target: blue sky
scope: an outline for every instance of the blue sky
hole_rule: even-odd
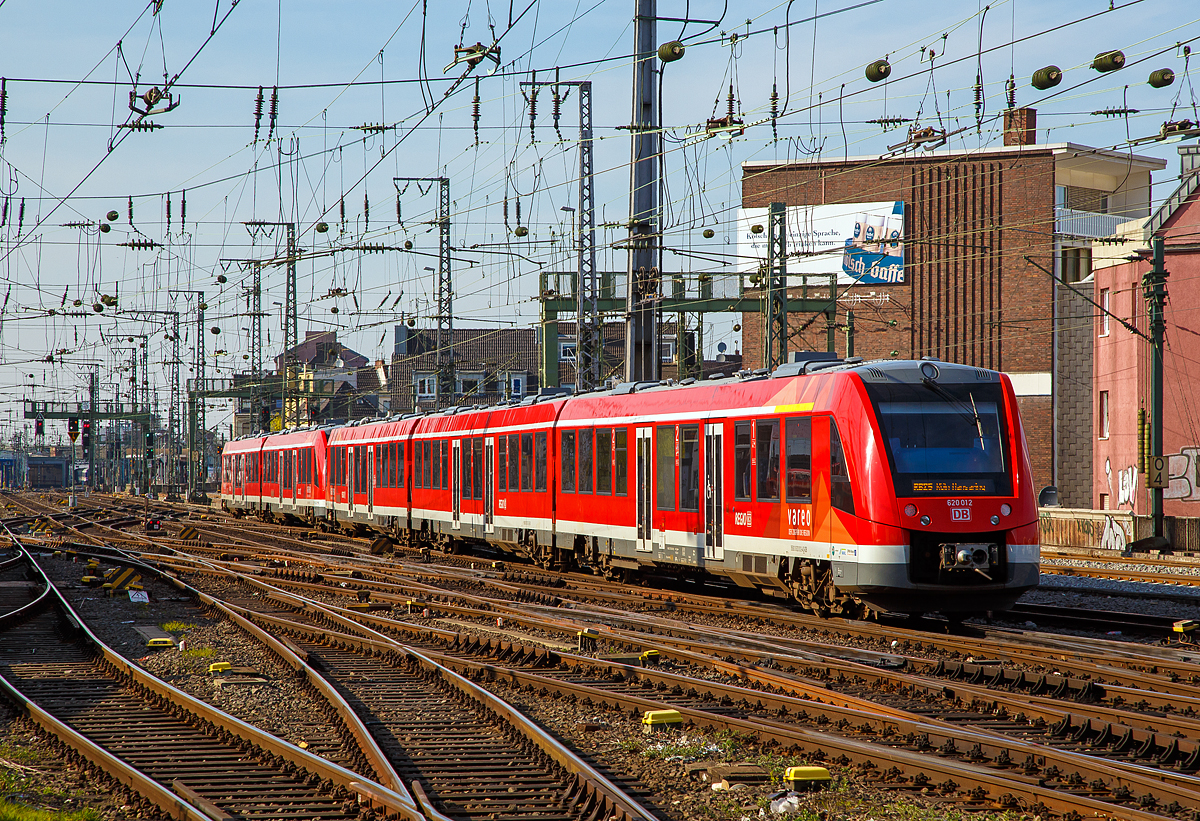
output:
[[[0,5],[0,76],[9,78],[0,177],[11,205],[0,235],[0,287],[8,293],[0,345],[0,426],[20,415],[20,398],[74,399],[86,370],[98,364],[107,389],[128,391],[123,336],[149,334],[151,375],[163,403],[169,347],[162,324],[127,313],[138,310],[194,312],[194,305],[170,289],[203,289],[208,303],[209,376],[244,369],[248,322],[241,269],[222,260],[270,256],[282,234],[252,237],[242,221],[296,221],[302,247],[318,251],[358,242],[398,245],[410,239],[416,253],[319,253],[299,266],[300,331],[337,328],[347,344],[371,358],[390,354],[390,326],[399,318],[429,319],[436,235],[429,231],[435,193],[404,189],[397,223],[395,176],[450,176],[454,219],[456,321],[463,326],[536,323],[539,270],[569,270],[569,216],[559,207],[575,205],[577,112],[574,95],[562,103],[561,141],[553,128],[551,91],[540,93],[535,138],[519,83],[531,78],[593,81],[598,221],[620,223],[627,215],[630,100],[633,1],[528,2],[500,2],[384,3],[230,2],[149,5],[5,0]],[[883,0],[809,22],[788,23],[858,5],[853,2],[660,2],[658,15],[722,21],[718,24],[660,22],[658,42],[684,36],[686,56],[665,68],[662,94],[667,141],[667,244],[675,249],[721,254],[740,196],[740,162],[750,159],[877,154],[904,136],[865,121],[892,115],[952,129],[972,125],[950,143],[959,150],[998,144],[1005,80],[1016,74],[1018,103],[1038,107],[1039,141],[1111,146],[1155,133],[1167,117],[1196,119],[1180,43],[1200,36],[1200,14],[1180,0],[1146,0],[1125,4],[1007,0],[990,5]],[[179,75],[173,90],[178,108],[149,118],[164,128],[150,133],[123,132],[134,74],[139,94],[165,80]],[[489,77],[486,63],[442,100],[461,67],[442,74],[461,38],[467,44],[501,38],[501,70]],[[733,140],[686,138],[724,105],[731,82],[742,119],[760,123]],[[284,271],[275,267],[264,274],[265,359],[278,350]],[[1155,200],[1174,188],[1176,146],[1151,144],[1136,151],[1169,160],[1168,169],[1156,175]],[[1122,48],[1130,67],[1104,76],[1088,68],[1094,54]],[[1032,71],[1052,63],[1064,69],[1064,82],[1048,93],[1029,85]],[[862,76],[865,64],[886,54],[894,67],[889,83],[872,85]],[[774,139],[767,119],[773,82],[788,105]],[[981,67],[985,90],[984,127],[976,134],[972,86]],[[712,263],[668,253],[665,268],[695,274]],[[728,319],[708,326],[708,343],[739,343]],[[1145,83],[1152,68],[1173,67],[1176,84],[1157,91]],[[518,199],[529,235],[519,240],[503,227],[504,198],[514,228]],[[102,294],[118,294],[121,316],[86,310]],[[476,75],[481,99],[480,145],[476,147],[471,115]],[[602,250],[601,269],[624,270],[624,252]],[[256,143],[253,112],[259,85],[267,98]],[[271,87],[279,85],[277,122],[268,142]],[[111,209],[121,214],[106,235],[93,227]],[[87,316],[59,316],[65,292],[68,310],[78,298]],[[1139,108],[1127,118],[1092,115],[1106,108]],[[117,245],[150,239],[162,247],[138,250]],[[15,225],[21,197],[27,202],[20,238]],[[395,127],[380,134],[353,128],[382,123]],[[600,230],[601,248],[624,232]],[[320,219],[333,226],[325,235],[311,231]],[[185,188],[187,223],[179,225]]]

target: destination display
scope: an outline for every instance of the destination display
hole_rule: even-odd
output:
[[[992,480],[984,478],[975,478],[971,479],[924,479],[911,481],[911,495],[953,495],[992,494],[994,490],[994,484]]]

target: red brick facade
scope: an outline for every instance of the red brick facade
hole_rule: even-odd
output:
[[[974,153],[779,165],[748,165],[743,168],[743,206],[764,207],[775,200],[792,206],[901,200],[905,203],[905,284],[839,287],[837,349],[844,354],[847,310],[855,314],[855,354],[867,358],[915,358],[924,356],[1017,373],[1050,373],[1053,368],[1053,279],[1025,258],[1054,270],[1054,229],[1055,160],[1052,151],[1034,146]],[[1036,488],[1053,482],[1053,404],[1049,396],[1030,396],[1020,402],[1028,438]],[[827,346],[825,317],[792,313],[788,318],[788,350],[824,350]],[[760,314],[743,315],[743,352],[749,368],[762,365],[763,322]]]

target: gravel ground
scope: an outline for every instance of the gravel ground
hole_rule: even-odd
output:
[[[83,619],[102,641],[158,678],[234,716],[286,740],[352,768],[333,725],[326,718],[327,705],[294,670],[235,625],[222,618],[209,615],[174,586],[144,576],[141,583],[150,597],[150,604],[134,604],[125,596],[107,597],[102,591],[79,584],[83,565],[48,556],[38,560]],[[146,639],[133,628],[146,626],[171,627],[172,636],[186,640],[186,649],[146,649]],[[252,668],[260,675],[241,677],[209,674],[209,664],[225,660],[236,667]],[[264,683],[242,684],[238,680],[265,679]]]

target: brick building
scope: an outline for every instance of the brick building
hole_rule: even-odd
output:
[[[853,310],[855,354],[867,358],[915,358],[926,356],[1005,371],[1012,377],[1029,441],[1035,487],[1058,484],[1065,505],[1087,507],[1091,484],[1090,419],[1091,334],[1061,319],[1079,314],[1078,296],[1057,285],[1054,276],[1073,282],[1089,276],[1092,239],[1107,236],[1122,222],[1150,214],[1150,171],[1165,167],[1163,160],[1066,143],[1042,145],[1016,144],[966,151],[940,151],[783,164],[760,161],[743,163],[743,207],[755,209],[780,201],[791,207],[899,201],[903,203],[903,281],[896,284],[861,284],[839,281],[837,349],[844,354],[846,311]],[[822,317],[790,314],[788,350],[825,350],[827,325]],[[762,366],[763,315],[743,314],[743,354],[749,367]],[[1006,133],[1006,144],[1033,132]]]
[[[1169,485],[1164,491],[1164,513],[1169,516],[1200,516],[1200,356],[1200,323],[1194,307],[1200,304],[1200,146],[1181,146],[1181,177],[1179,186],[1148,219],[1123,225],[1120,236],[1128,240],[1095,262],[1094,282],[1090,283],[1089,296],[1111,313],[1111,317],[1089,306],[1087,327],[1095,344],[1095,379],[1093,439],[1095,451],[1092,504],[1099,509],[1122,510],[1144,515],[1150,513],[1150,492],[1145,485],[1145,468],[1139,455],[1139,410],[1149,412],[1152,360],[1150,342],[1126,328],[1125,321],[1142,333],[1149,333],[1142,279],[1151,266],[1150,241],[1154,235],[1163,236],[1168,297],[1165,313],[1164,394],[1164,454],[1168,463]]]
[[[489,404],[503,399],[518,398],[538,391],[538,345],[535,328],[454,328],[452,340],[455,375],[455,395],[453,400],[439,403],[443,406],[455,404]],[[394,329],[395,343],[389,375],[390,403],[392,412],[411,412],[415,408],[430,410],[437,406],[437,369],[436,330],[412,328],[398,324]]]

